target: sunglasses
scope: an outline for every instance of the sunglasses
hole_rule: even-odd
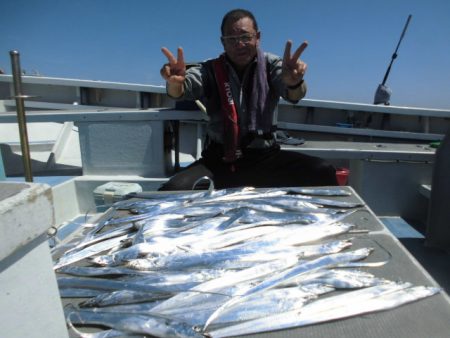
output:
[[[245,34],[244,34],[236,36],[223,36],[222,35],[221,40],[224,44],[231,45],[236,45],[239,43],[247,44],[251,42],[254,38],[256,35],[256,33],[247,33]]]

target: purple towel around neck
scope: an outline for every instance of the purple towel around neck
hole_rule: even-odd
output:
[[[251,90],[251,95],[248,108],[250,120],[249,121],[249,130],[253,132],[269,132],[271,129],[273,116],[269,109],[269,105],[268,101],[269,97],[269,84],[268,84],[266,59],[262,50],[258,47],[257,52],[257,63],[256,68],[253,74]]]

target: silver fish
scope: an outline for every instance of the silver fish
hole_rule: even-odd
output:
[[[342,241],[334,241],[326,243],[321,243],[312,245],[294,246],[287,246],[282,243],[272,242],[270,244],[266,242],[262,245],[258,245],[260,250],[243,254],[237,259],[231,259],[224,261],[215,264],[215,268],[224,269],[239,269],[251,267],[257,263],[279,259],[280,259],[289,255],[295,256],[302,259],[310,257],[334,253],[336,253],[348,248],[352,245],[350,240],[344,240]],[[252,244],[261,244],[256,242]],[[252,248],[249,244],[246,246]],[[244,244],[242,248],[246,247]]]
[[[295,203],[303,202],[307,202],[315,204],[320,206],[324,206],[342,208],[354,208],[363,206],[363,204],[359,202],[353,202],[336,200],[309,196],[297,195],[278,195],[280,196],[275,196],[271,198],[271,202],[275,203],[277,205],[281,203],[288,205],[295,205]]]
[[[253,190],[242,190],[244,191],[233,193],[227,194],[222,196],[207,198],[209,199],[196,201],[192,204],[198,204],[202,203],[202,204],[222,202],[239,201],[254,199],[269,199],[273,197],[278,196],[286,195],[287,192],[279,190],[268,191],[266,192],[261,192]]]
[[[139,202],[150,203],[153,201],[158,204],[162,200],[167,201],[171,201],[180,200],[185,201],[207,198],[211,194],[201,191],[203,192],[189,192],[185,193],[175,192],[166,193],[162,192],[140,193],[137,194],[133,197],[141,199]],[[114,206],[118,208],[123,208],[129,205],[135,205],[137,201],[128,201],[118,201]],[[227,191],[215,191],[214,194],[225,194]]]
[[[259,241],[282,241],[286,245],[300,245],[316,241],[348,232],[354,225],[347,223],[333,223],[335,224],[323,225],[303,225],[299,226],[291,225],[284,226],[277,231],[276,233],[265,236],[259,237]]]
[[[223,248],[228,246],[265,235],[265,236],[269,236],[279,230],[279,227],[275,226],[266,226],[264,227],[259,227],[246,229],[242,229],[241,231],[229,233],[223,233],[213,237],[211,237],[206,241],[199,241],[188,246],[195,250],[210,250]]]
[[[147,260],[148,264],[146,269],[159,270],[178,270],[196,267],[211,267],[221,262],[231,260],[239,260],[242,255],[254,253],[254,250],[237,249],[234,248],[226,250],[225,249],[214,251],[198,252],[186,253],[187,252],[176,253],[169,255]],[[131,261],[126,265],[136,267],[136,261]],[[143,262],[142,261],[137,263],[139,264]]]
[[[167,294],[167,289],[156,287],[150,284],[141,283],[135,282],[131,282],[116,280],[112,280],[100,278],[91,278],[69,277],[58,277],[57,280],[58,286],[60,289],[65,288],[84,288],[98,290],[108,290],[112,291],[124,289],[132,290],[136,291],[151,292],[161,294]]]
[[[227,337],[276,330],[287,328],[298,327],[349,317],[366,313],[390,309],[436,294],[441,290],[433,287],[413,287],[408,283],[399,284],[395,283],[390,283],[355,291],[313,302],[299,310],[295,310],[284,313],[253,320],[209,332],[209,335],[214,338]]]
[[[263,297],[257,296],[253,297],[249,297],[247,301],[225,310],[215,323],[217,325],[221,325],[244,321],[267,316],[300,308],[305,304],[315,298],[319,295],[333,291],[333,288],[321,285],[316,285],[315,288],[303,289],[296,287],[268,290]],[[215,309],[215,307],[208,307],[187,311],[171,312],[169,316],[196,326],[203,325],[208,318]]]
[[[140,243],[124,249],[118,251],[112,254],[108,255],[104,255],[93,257],[91,258],[91,262],[98,265],[103,266],[111,266],[118,265],[124,262],[141,257],[143,257],[151,253],[156,252],[158,253],[167,252],[167,244],[160,242],[158,243]]]
[[[317,211],[303,212],[293,212],[287,213],[267,211],[262,212],[251,208],[241,208],[233,210],[233,216],[228,221],[223,223],[219,228],[221,230],[227,230],[231,231],[238,229],[267,225],[303,224],[312,224],[320,221],[324,222],[328,221],[330,222],[335,222],[349,215],[341,215],[343,216],[328,213],[325,209],[323,211],[319,209]],[[224,215],[228,217],[229,213]]]
[[[92,225],[93,227],[85,236],[84,241],[88,241],[103,229],[108,223],[109,219],[110,219],[115,215],[117,214],[117,210],[111,207],[106,210],[97,222],[97,223]]]
[[[65,254],[68,254],[75,251],[78,251],[83,248],[88,246],[105,240],[110,238],[117,237],[129,233],[134,229],[134,225],[131,223],[127,224],[125,224],[119,227],[114,228],[110,230],[97,235],[94,235],[90,236],[91,240],[84,240],[77,245],[71,249],[66,251]]]
[[[72,311],[67,314],[68,319],[75,324],[89,324],[106,326],[123,332],[147,334],[158,337],[179,338],[204,338],[204,336],[192,327],[184,323],[161,317],[146,315],[129,315],[122,313],[97,312],[82,310],[84,311]]]
[[[293,199],[288,198],[286,199],[282,196],[275,199],[269,200],[252,200],[252,205],[258,205],[256,206],[262,205],[269,204],[284,211],[293,212],[316,212],[325,211],[329,213],[333,213],[333,209],[327,209],[320,205],[315,204],[308,201]]]
[[[277,255],[291,254],[306,257],[322,254],[339,252],[352,244],[350,241],[335,241],[327,243],[314,245],[295,247],[289,247],[288,244],[299,244],[347,231],[351,225],[335,225],[326,227],[304,226],[291,228],[285,233],[278,230],[276,234],[271,234],[261,238],[254,238],[243,243],[233,246],[226,250],[222,249],[217,251],[191,252],[185,252],[175,253],[168,256],[155,257],[133,260],[125,264],[130,268],[142,270],[157,270],[184,269],[196,266],[206,266],[210,267],[214,266],[221,269],[233,266],[233,262],[243,262],[242,267],[248,266],[248,262],[260,262],[266,260],[270,260],[277,259]]]
[[[341,269],[337,270],[331,270],[326,274],[313,280],[312,283],[319,283],[333,287],[339,289],[359,288],[373,286],[380,284],[387,283],[388,281],[380,278],[376,278],[373,274],[356,270],[346,270]]]
[[[291,268],[274,275],[263,282],[257,285],[252,289],[249,290],[240,297],[245,297],[251,294],[255,294],[267,289],[277,286],[279,283],[288,281],[292,278],[310,271],[321,269],[328,267],[332,267],[343,262],[360,260],[368,257],[372,250],[371,248],[363,248],[348,252],[332,254],[323,256],[310,261],[304,261],[297,265]]]
[[[164,238],[158,238],[165,247],[158,250],[157,252],[164,252],[167,254],[183,248],[187,251],[198,252],[219,249],[265,235],[266,236],[278,231],[278,227],[270,226],[266,226],[264,227],[260,227],[245,229],[239,232],[225,233],[214,228],[207,230],[201,234],[195,233],[189,233],[188,235],[171,238],[166,237]]]
[[[70,337],[85,338],[146,338],[141,334],[130,334],[123,331],[115,330],[114,329],[104,330],[98,332],[92,333],[82,332],[75,328],[69,319],[66,319],[68,328],[68,332],[70,333]]]
[[[129,304],[147,302],[151,302],[159,300],[166,299],[174,295],[171,293],[153,293],[140,291],[136,291],[124,289],[125,290],[120,290],[114,291],[110,293],[103,293],[80,303],[79,302],[79,306],[83,308],[92,307],[102,307],[114,305],[125,304]]]
[[[359,260],[366,258],[371,253],[372,249],[363,248],[350,252],[333,254],[318,258],[308,262],[303,262],[289,269],[280,272],[265,280],[238,297],[235,297],[225,303],[212,314],[205,324],[204,331],[212,321],[213,322],[221,313],[225,309],[230,306],[243,301],[250,295],[259,293],[270,288],[275,287],[281,283],[288,281],[293,278],[313,270],[317,270],[322,268],[334,266],[343,262]]]
[[[99,242],[82,249],[80,251],[72,252],[66,255],[61,256],[54,264],[54,269],[56,270],[64,266],[80,261],[84,259],[95,255],[102,252],[110,249],[118,245],[123,241],[132,237],[132,235],[128,234],[124,235]]]
[[[291,256],[283,259],[267,263],[257,265],[250,268],[238,271],[231,271],[218,278],[200,284],[191,289],[186,293],[182,293],[178,294],[164,302],[160,305],[154,308],[155,313],[175,307],[176,308],[184,305],[189,306],[194,302],[196,298],[203,297],[201,293],[213,292],[232,295],[236,292],[245,292],[242,290],[247,290],[249,286],[244,282],[255,280],[271,274],[277,271],[281,271],[290,267],[291,267],[297,263],[297,258]],[[226,292],[227,288],[232,288]],[[245,283],[241,285],[240,283]]]
[[[165,213],[170,213],[180,208],[184,203],[183,201],[170,201],[166,202],[161,202],[153,206],[148,210],[144,213],[135,215],[112,218],[107,221],[107,225],[113,225],[123,223],[128,223],[137,221],[149,218],[153,216]]]
[[[253,210],[261,212],[277,212],[281,213],[291,209],[290,205],[292,205],[292,211],[303,212],[312,212],[316,211],[319,212],[322,210],[325,212],[331,213],[334,211],[331,209],[327,209],[309,202],[303,201],[294,201],[287,205],[283,203],[272,203],[272,199],[248,199],[246,200],[225,202],[228,209],[227,213],[239,210],[244,208]],[[223,208],[224,202],[214,202],[212,203],[206,203],[207,206]]]
[[[78,288],[63,288],[59,289],[60,298],[78,298],[95,297],[103,293],[103,291],[99,290],[83,288],[84,289]]]
[[[317,196],[351,196],[351,192],[345,189],[339,188],[308,188],[290,187],[292,188],[282,189],[288,191],[288,193],[292,193],[299,194]]]
[[[123,313],[131,315],[132,314],[140,314],[145,315],[152,314],[152,309],[157,305],[164,301],[160,300],[158,301],[147,302],[128,304],[122,304],[106,306],[96,311],[100,310],[102,312]],[[96,309],[89,309],[95,312]]]

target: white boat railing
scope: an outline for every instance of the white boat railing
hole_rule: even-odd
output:
[[[294,105],[281,99],[278,111],[279,128],[318,134],[335,134],[353,136],[419,140],[440,140],[450,126],[450,109],[438,109],[392,106],[321,100],[317,100],[305,98]],[[25,93],[38,97],[25,103],[27,111],[102,109],[119,109],[123,108],[140,109],[171,107],[176,107],[174,101],[166,95],[165,87],[160,85],[153,85],[100,81],[58,78],[35,76],[21,76]],[[15,101],[10,99],[13,94],[12,76],[2,74],[0,78],[0,118],[2,112],[15,111]]]

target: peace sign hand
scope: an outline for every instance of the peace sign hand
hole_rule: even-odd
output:
[[[169,63],[163,65],[160,71],[161,76],[170,84],[183,84],[185,78],[186,68],[184,60],[183,49],[180,47],[178,47],[177,52],[177,60],[174,56],[165,46],[160,50],[162,50],[163,54],[167,57]]]
[[[292,41],[288,40],[285,48],[283,60],[282,73],[282,79],[286,86],[294,86],[300,83],[301,79],[302,80],[307,69],[307,64],[300,60],[301,55],[308,45],[308,41],[305,41],[300,45],[291,57],[291,53]]]

